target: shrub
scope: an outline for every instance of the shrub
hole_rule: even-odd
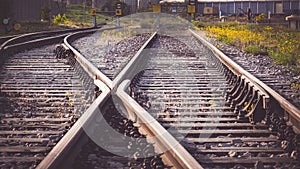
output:
[[[254,18],[256,22],[262,22],[266,20],[266,15],[263,13],[260,14],[256,16],[254,17],[256,18]]]
[[[57,14],[59,15],[53,17],[53,20],[54,24],[63,24],[67,22],[68,20],[65,14],[61,16],[61,14]]]

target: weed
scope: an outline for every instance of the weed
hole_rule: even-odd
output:
[[[68,20],[65,14],[64,15],[58,14],[58,15],[53,17],[53,20],[54,24],[63,24],[68,22]]]
[[[246,46],[244,49],[245,52],[248,53],[255,55],[259,55],[259,54],[263,55],[267,55],[268,53],[266,49],[255,45],[248,45],[250,46]]]
[[[255,16],[254,20],[259,23],[259,22],[263,22],[266,21],[266,15],[263,13],[260,14],[256,16]]]
[[[260,54],[267,55],[274,59],[278,64],[282,64],[291,67],[295,70],[299,70],[300,64],[300,32],[295,31],[291,31],[281,26],[267,26],[263,27],[258,25],[252,24],[244,24],[236,22],[219,24],[211,25],[207,25],[204,29],[203,27],[204,23],[200,26],[197,22],[196,24],[202,29],[207,31],[206,35],[209,37],[212,37],[229,45],[232,45],[242,49],[246,52],[256,55]],[[261,14],[257,19],[260,20],[264,18]]]

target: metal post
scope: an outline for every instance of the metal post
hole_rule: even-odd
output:
[[[189,0],[188,7],[187,5],[188,20],[188,28],[192,27],[192,22],[191,24],[192,19],[192,15],[194,15],[196,11],[196,1],[194,0]]]
[[[93,26],[94,28],[97,27],[96,16],[95,14],[93,17]]]
[[[191,22],[192,17],[191,14],[188,14],[188,27],[189,29],[192,25]]]
[[[157,17],[157,27],[159,30],[160,26],[160,14],[158,14]]]
[[[272,22],[271,21],[271,11],[268,11],[268,23]]]
[[[120,16],[122,16],[122,5],[119,1],[116,5],[116,26],[119,27],[120,27]]]
[[[95,0],[92,0],[92,8],[95,8]]]
[[[118,16],[117,15],[116,22],[116,26],[119,27],[120,27],[120,20]]]

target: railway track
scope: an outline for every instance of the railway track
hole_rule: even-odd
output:
[[[239,56],[237,51],[232,50],[225,50],[224,53],[229,56],[232,60],[236,62],[242,66],[248,71],[253,74],[263,82],[279,93],[285,98],[299,108],[300,108],[300,87],[299,89],[300,78],[299,74],[290,71],[285,68],[281,65],[274,65],[273,60],[269,58],[265,58],[261,56],[253,56],[254,59],[247,60],[246,57],[250,56],[246,55]]]
[[[13,35],[9,36],[6,36],[0,37],[0,45],[1,45],[8,40],[17,36],[18,35]]]
[[[166,129],[183,145],[204,168],[271,168],[275,167],[284,168],[295,168],[299,167],[298,159],[299,135],[294,132],[298,130],[296,120],[299,116],[299,111],[292,105],[290,109],[281,107],[272,101],[274,93],[269,93],[252,79],[240,74],[232,75],[240,68],[230,67],[231,71],[222,64],[226,61],[219,62],[218,58],[190,35],[178,36],[173,34],[173,37],[158,37],[153,43],[153,50],[144,56],[143,62],[147,62],[146,66],[131,81],[129,94]],[[285,109],[290,115],[287,123],[283,116],[284,112],[279,109]],[[132,115],[134,119],[139,117]]]
[[[14,35],[0,38],[0,42],[1,44],[0,49],[3,50],[12,46],[13,46],[15,50],[17,46],[24,46],[24,44],[27,44],[26,48],[27,47],[31,47],[28,45],[33,44],[31,45],[37,44],[33,42],[45,42],[45,39],[55,39],[53,38],[57,36],[59,37],[63,37],[73,32],[89,30],[91,30],[91,28],[83,28],[81,29],[70,29],[62,30],[46,31],[29,33],[18,35]]]
[[[110,48],[84,49],[92,45],[105,29],[100,30],[86,30],[66,37],[63,44],[56,46],[55,54],[51,53],[55,45],[27,51],[15,55],[4,62],[2,71],[8,74],[1,76],[1,92],[5,90],[2,99],[15,104],[5,104],[8,111],[1,120],[5,129],[12,126],[6,118],[10,118],[10,113],[24,115],[19,117],[20,127],[8,132],[30,128],[35,132],[33,136],[36,140],[45,138],[48,142],[44,141],[35,148],[29,149],[38,153],[27,152],[31,144],[11,145],[3,144],[9,153],[2,153],[5,162],[8,158],[22,160],[0,164],[4,167],[16,167],[29,162],[28,166],[40,168],[299,168],[299,110],[263,83],[237,65],[192,31],[178,32],[162,32],[138,35],[113,44]],[[49,119],[56,122],[48,125],[54,128],[37,127],[29,128],[35,124],[24,124],[23,121],[33,122],[38,117],[43,120]],[[28,90],[45,92],[44,87],[54,92],[49,99],[42,95],[26,95]],[[21,131],[15,135],[11,135],[5,139],[29,139],[23,136],[25,132]],[[24,83],[20,86],[11,83],[10,75],[14,75]],[[52,69],[51,74],[39,75],[32,73],[40,70],[47,72]],[[61,104],[53,109],[44,104],[49,102]],[[30,78],[39,79],[47,79],[48,83],[33,82]],[[51,65],[45,64],[41,58],[50,60]],[[71,92],[80,93],[70,100]],[[72,85],[64,81],[72,76]],[[36,58],[26,61],[26,55]],[[53,78],[60,79],[58,83],[53,83]],[[40,52],[46,53],[44,57],[38,56]],[[15,108],[17,103],[22,105],[20,109]],[[40,113],[32,115],[37,108]],[[67,91],[64,95],[56,91]],[[60,132],[63,134],[52,133],[46,132]],[[55,63],[51,63],[56,56]],[[58,117],[56,111],[60,112]]]
[[[46,32],[42,37],[34,33],[34,37],[25,35],[6,42],[2,47],[1,54],[1,74],[0,78],[1,84],[1,101],[0,144],[1,153],[0,162],[1,168],[35,168],[39,163],[66,133],[91,103],[93,99],[94,88],[93,81],[87,78],[88,77],[81,67],[73,59],[67,58],[57,58],[55,54],[55,44],[63,39],[62,38],[72,31]],[[35,46],[39,48],[31,48]],[[27,50],[21,50],[26,48]]]
[[[72,50],[75,54],[76,59],[80,60],[81,64],[85,65],[86,70],[91,77],[95,77],[96,82],[101,84],[100,79],[103,83],[98,86],[101,91],[100,94],[90,107],[66,135],[38,166],[38,168],[111,168],[170,168],[171,166],[163,162],[161,156],[165,156],[163,154],[159,154],[154,150],[153,143],[148,141],[146,137],[147,133],[143,134],[140,130],[139,124],[135,124],[116,107],[113,97],[107,87],[113,88],[113,82],[103,74],[76,50],[71,46],[69,39],[73,39],[71,36],[65,39],[65,43],[68,48],[67,50]],[[148,40],[140,50],[146,47],[150,40]],[[116,130],[118,134],[113,134]],[[154,37],[153,34],[150,39]],[[116,79],[119,79],[117,75]],[[113,130],[107,130],[111,128]]]
[[[119,73],[114,72],[116,76],[113,80],[106,78],[104,74],[99,73],[97,68],[93,68],[95,76],[103,81],[121,100],[127,111],[127,115],[123,117],[120,110],[112,106],[111,99],[106,99],[111,94],[103,95],[101,105],[91,111],[94,115],[97,109],[104,109],[100,112],[104,117],[108,116],[105,121],[91,122],[88,124],[96,124],[93,131],[101,131],[104,127],[99,124],[107,122],[119,132],[129,130],[123,126],[124,122],[132,121],[136,134],[142,137],[147,136],[147,140],[152,140],[155,153],[162,153],[160,157],[164,167],[183,168],[269,168],[277,167],[282,168],[297,168],[299,137],[292,129],[297,129],[297,123],[290,123],[298,117],[290,118],[287,123],[280,111],[273,107],[269,107],[269,103],[273,101],[272,95],[248,75],[239,72],[241,68],[230,67],[226,68],[226,61],[219,59],[189,34],[172,37],[158,35],[152,36],[153,40],[146,42],[150,45],[145,44]],[[133,151],[127,159],[109,153],[93,139],[89,138],[87,142],[81,143],[81,150],[78,156],[68,158],[62,157],[56,161],[84,161],[67,165],[87,167],[152,168],[145,158],[133,156],[143,148]],[[116,149],[128,152],[126,145],[132,146],[132,142],[122,141],[121,147],[118,143]],[[125,138],[117,138],[107,135],[108,140],[115,143]],[[53,166],[62,164],[52,160]],[[290,116],[294,116],[293,111],[289,110]],[[132,159],[139,159],[132,165]],[[151,147],[146,140],[146,147]],[[73,50],[76,55],[82,55]],[[118,125],[110,121],[117,121]],[[101,138],[106,138],[105,133]],[[105,105],[110,105],[107,109]],[[125,79],[131,79],[131,82]]]

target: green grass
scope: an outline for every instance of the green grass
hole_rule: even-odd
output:
[[[264,55],[268,55],[268,53],[266,49],[259,46],[251,45],[247,46],[244,48],[244,50],[245,52],[250,53],[256,55],[260,55],[258,54]]]
[[[297,72],[299,72],[300,68],[300,30],[293,31],[285,27],[280,25],[274,26],[244,23],[237,22],[217,23],[205,23],[193,22],[196,28],[207,31],[207,35],[225,43],[230,45],[235,46],[243,50],[248,53],[256,55],[260,54],[267,55],[272,58],[276,61],[276,63],[284,65]]]

